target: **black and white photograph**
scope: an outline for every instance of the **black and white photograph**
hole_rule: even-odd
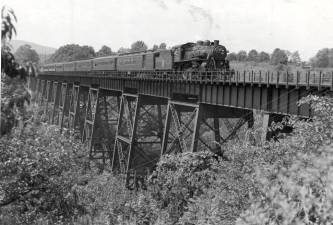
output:
[[[333,0],[66,0],[3,0],[1,4],[0,169],[0,225],[333,225]]]

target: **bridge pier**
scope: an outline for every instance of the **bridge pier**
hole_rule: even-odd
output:
[[[134,188],[138,186],[140,182],[144,186],[143,179],[153,168],[159,160],[163,134],[163,120],[164,116],[162,108],[167,105],[167,99],[157,97],[142,95],[123,93],[121,99],[115,144],[113,153],[112,168],[113,171],[118,171],[125,175],[126,179],[126,186],[130,188]]]
[[[86,105],[88,96],[89,88],[85,86],[81,86],[77,83],[74,83],[71,95],[69,109],[68,127],[71,134],[75,137],[82,138],[86,109]]]
[[[60,131],[61,133],[66,123],[66,122],[64,123],[64,120],[67,121],[67,125],[68,124],[69,114],[69,103],[71,95],[72,90],[73,88],[73,84],[65,82],[64,81],[61,85],[61,87],[59,99],[59,112],[57,120],[59,122],[57,123],[60,127]]]
[[[110,160],[110,164],[112,157],[112,152],[114,147],[115,139],[115,129],[118,121],[119,107],[119,97],[122,93],[91,87],[89,91],[86,110],[84,126],[82,138],[82,142],[87,144],[89,152],[89,158],[97,162],[102,161],[101,167],[104,168],[107,160]]]
[[[265,112],[261,110],[253,110],[254,119],[254,123],[250,128],[249,132],[252,133],[251,141],[250,142],[255,145],[262,145],[267,141],[273,139],[271,138],[276,138],[279,133],[288,133],[292,132],[292,127],[286,126],[281,127],[283,128],[279,128],[276,130],[271,130],[270,128],[274,122],[275,123],[282,122],[287,115],[283,115],[274,113],[271,113]]]
[[[54,118],[59,116],[59,97],[61,94],[61,82],[56,82],[55,80],[52,84],[52,91],[50,104],[50,108],[48,116],[48,120],[50,124],[54,124],[55,123]],[[58,124],[58,120],[57,119],[56,124]]]
[[[44,97],[44,110],[43,114],[48,120],[49,118],[50,112],[51,112],[49,108],[49,105],[52,100],[53,88],[53,81],[51,81],[47,80],[46,83],[46,94],[41,97]]]
[[[236,136],[238,130],[247,122],[251,122],[252,118],[252,112],[248,110],[221,106],[212,105],[200,103],[188,103],[170,100],[168,104],[167,115],[165,125],[163,141],[161,152],[162,155],[166,154],[182,152],[195,152],[201,150],[208,150],[220,155],[223,155],[221,145]],[[219,124],[223,122],[227,129],[226,134],[222,135],[220,131],[221,126]],[[236,124],[232,124],[227,118],[239,118]]]
[[[46,80],[43,80],[39,79],[39,86],[37,96],[36,103],[37,101],[38,105],[42,106],[44,102],[44,97],[46,94]]]

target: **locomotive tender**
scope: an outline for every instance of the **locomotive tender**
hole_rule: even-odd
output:
[[[43,72],[55,72],[88,71],[113,71],[132,72],[159,71],[229,71],[229,63],[226,59],[227,53],[228,52],[223,45],[219,45],[219,41],[215,40],[214,42],[206,41],[198,41],[196,44],[191,42],[173,47],[169,50],[151,50],[140,52],[136,52],[96,58],[92,59],[61,63],[47,64],[41,67]]]

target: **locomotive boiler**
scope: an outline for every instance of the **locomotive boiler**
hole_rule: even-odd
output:
[[[181,45],[173,47],[172,49],[174,56],[174,69],[179,70],[190,70],[188,69],[205,71],[220,70],[229,70],[229,63],[226,59],[228,51],[226,49],[223,45],[219,45],[218,39],[211,43],[208,39],[207,41],[199,41],[196,43],[188,43]]]
[[[141,76],[148,73],[146,72],[163,71],[170,72],[174,71],[178,72],[187,71],[229,71],[229,63],[226,59],[227,54],[227,50],[224,46],[219,44],[219,41],[215,40],[214,42],[206,41],[199,41],[195,43],[190,42],[185,44],[175,46],[167,50],[151,50],[139,52],[128,53],[116,55],[85,60],[81,60],[72,62],[57,63],[44,65],[42,71],[55,73],[64,71],[73,73],[83,71],[113,71],[128,72],[132,74],[137,74]]]

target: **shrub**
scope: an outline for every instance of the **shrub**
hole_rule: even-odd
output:
[[[275,163],[266,165],[267,171],[264,171],[262,167],[257,168],[256,176],[261,192],[261,196],[255,196],[250,200],[253,202],[249,208],[241,216],[237,221],[237,225],[254,224],[330,224],[333,220],[333,182],[332,178],[333,166],[333,147],[332,143],[333,129],[333,100],[329,97],[324,97],[308,96],[301,101],[301,103],[310,103],[315,115],[311,121],[295,121],[294,125],[296,129],[293,136],[282,141],[280,145],[288,150]],[[278,145],[276,149],[282,149]]]
[[[5,136],[0,139],[0,193],[1,197],[0,201],[1,213],[0,222],[9,216],[15,219],[17,224],[25,223],[32,224],[40,218],[51,221],[65,221],[71,218],[72,216],[82,212],[82,207],[77,204],[75,193],[72,190],[73,185],[78,182],[78,178],[81,172],[81,168],[85,163],[85,153],[82,146],[59,134],[58,128],[41,123],[27,123],[23,130],[17,128],[9,135]]]

